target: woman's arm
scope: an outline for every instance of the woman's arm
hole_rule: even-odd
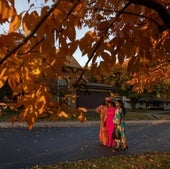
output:
[[[114,116],[113,122],[114,124],[119,125],[121,120],[120,111],[118,108],[115,113],[115,118]]]

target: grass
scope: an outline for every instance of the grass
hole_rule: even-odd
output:
[[[126,115],[125,119],[128,120],[170,120],[170,111],[162,111],[146,110],[148,111],[144,110],[143,111],[141,110],[136,112],[131,112],[129,111]]]
[[[170,120],[170,111],[165,111],[147,110],[139,110],[135,112],[127,111],[127,113],[125,119],[126,120]],[[6,108],[8,109],[3,110],[3,112],[1,112],[0,119],[0,121],[9,121],[12,117],[13,116],[18,114],[18,112],[10,109],[11,108]],[[91,109],[86,113],[85,114],[87,121],[93,121],[91,120],[97,121],[95,120],[99,121],[100,119],[100,115],[95,110]],[[48,117],[49,118],[41,118],[38,120],[43,121],[48,121],[52,120]],[[72,120],[76,120],[75,118],[71,118],[71,119]],[[63,120],[64,120],[64,119],[59,119],[61,120],[59,121]],[[70,119],[65,119],[65,120],[70,120]]]
[[[9,108],[7,108],[3,110],[0,112],[0,121],[8,121],[14,116],[18,114],[19,112],[16,111]]]
[[[127,112],[125,120],[153,120],[153,117],[152,117],[146,113],[132,112]],[[100,115],[93,110],[89,110],[86,114],[87,121],[88,119],[89,121],[92,120],[100,120]]]
[[[95,159],[87,160],[82,160],[75,162],[65,162],[59,163],[55,165],[43,166],[36,166],[30,169],[113,169],[111,168],[116,169],[169,169],[170,167],[170,153],[166,152],[161,152],[163,153],[149,153],[138,155],[120,155],[109,157],[104,157]]]
[[[161,111],[145,110],[139,110],[135,112],[129,111],[127,111],[125,118],[125,120],[159,120],[157,119],[164,120],[162,119],[166,120],[170,120],[170,111]],[[86,114],[87,121],[88,120],[100,120],[100,115],[96,112],[94,111],[96,110],[89,110]]]
[[[138,112],[127,112],[126,117],[125,115],[125,120],[154,120],[155,118],[148,113]]]

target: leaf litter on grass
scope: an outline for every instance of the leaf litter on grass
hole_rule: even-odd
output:
[[[76,162],[62,162],[55,165],[44,166],[37,166],[30,169],[170,169],[170,153],[168,152],[156,152],[154,153],[149,153],[138,155],[121,155],[109,157],[103,157],[95,159],[85,160],[80,160]]]

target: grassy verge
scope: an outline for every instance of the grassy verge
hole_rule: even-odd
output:
[[[125,119],[128,120],[170,120],[170,111],[154,111],[152,110],[142,111],[141,110],[136,112],[131,112],[129,111],[126,115]]]
[[[16,111],[9,108],[4,109],[2,112],[1,110],[0,117],[0,122],[3,121],[10,121],[11,118],[19,113],[19,112]]]
[[[170,111],[160,111],[146,110],[148,111],[144,110],[139,110],[135,112],[127,111],[125,118],[125,120],[160,120],[158,119],[163,120],[170,120]],[[96,112],[94,111],[96,110],[89,110],[86,114],[87,121],[88,120],[100,120],[100,115]]]
[[[143,110],[139,110],[135,112],[128,111],[126,115],[125,120],[170,120],[170,111],[157,111]],[[10,120],[12,116],[17,115],[19,112],[12,110],[8,108],[1,112],[0,119],[0,121],[8,121]],[[85,116],[88,122],[89,121],[93,121],[91,120],[97,121],[95,120],[99,121],[100,119],[100,114],[98,113],[94,110],[89,110],[86,114],[85,112]],[[47,116],[39,119],[41,121],[51,121],[51,118]],[[67,120],[76,120],[76,118],[73,118],[69,119],[59,119],[60,121]]]
[[[152,120],[155,118],[151,116],[147,113],[133,112],[128,112],[126,115],[125,120]],[[91,110],[87,112],[86,115],[87,120],[100,120],[100,115],[96,112],[93,110]]]
[[[169,169],[170,167],[170,153],[163,152],[165,153],[150,153],[139,155],[121,155],[109,157],[104,157],[96,159],[86,160],[82,160],[75,162],[63,162],[56,165],[42,166],[38,166],[31,168],[34,169],[113,169],[111,168],[116,169]]]
[[[149,113],[137,112],[127,112],[126,117],[125,115],[125,120],[154,120],[155,119],[153,115],[152,117]]]

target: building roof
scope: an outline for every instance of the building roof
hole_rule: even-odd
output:
[[[86,88],[89,89],[101,89],[108,90],[112,90],[112,86],[110,85],[103,84],[97,83],[89,83],[91,82],[86,83],[83,87],[82,85],[80,89]]]
[[[65,65],[68,67],[81,69],[83,68],[81,66],[76,59],[72,56],[68,56],[66,57],[66,61]]]
[[[76,59],[75,60],[74,56],[68,56],[67,54],[66,59],[65,66],[68,67],[73,68],[82,69],[81,65],[80,65]],[[56,48],[56,53],[60,52],[58,51],[60,50]]]

